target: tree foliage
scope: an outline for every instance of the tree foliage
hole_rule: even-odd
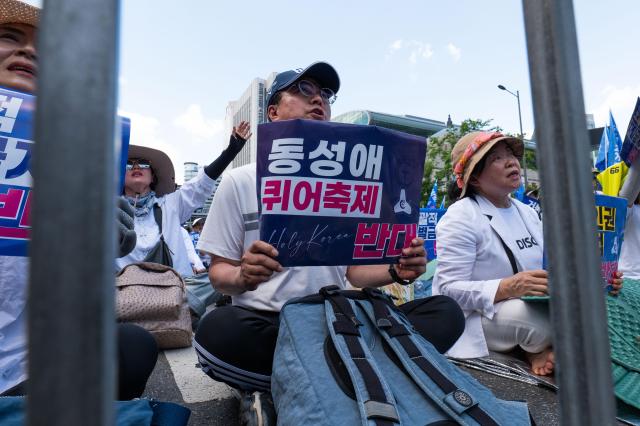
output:
[[[438,182],[438,206],[446,193],[448,184],[453,178],[453,173],[451,161],[451,151],[456,142],[463,136],[471,132],[481,130],[494,131],[500,131],[498,127],[489,127],[492,120],[470,119],[466,119],[456,128],[449,128],[444,135],[437,137],[432,137],[428,139],[427,150],[422,186],[421,199],[421,205],[425,206],[428,200],[435,180]],[[445,204],[447,206],[452,203],[447,197]]]

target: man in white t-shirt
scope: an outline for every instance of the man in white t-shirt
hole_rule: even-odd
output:
[[[242,391],[240,421],[244,424],[272,424],[275,416],[269,392],[271,369],[279,325],[279,312],[284,303],[292,298],[317,293],[320,288],[329,285],[346,286],[347,280],[356,287],[378,287],[395,281],[414,280],[425,272],[426,258],[422,239],[415,238],[391,271],[388,265],[373,265],[283,268],[275,259],[278,251],[273,246],[259,239],[259,218],[256,191],[256,167],[255,163],[229,171],[221,182],[196,248],[212,255],[209,278],[218,291],[232,296],[233,305],[216,309],[202,319],[194,343],[203,370],[215,380],[222,381]],[[285,71],[277,75],[267,94],[268,120],[273,121],[293,119],[330,120],[331,108],[340,85],[338,74],[332,66],[324,62],[317,62],[304,69]],[[449,297],[439,296],[404,304],[403,309],[418,331],[443,352],[453,345],[464,329],[464,318],[458,305]]]

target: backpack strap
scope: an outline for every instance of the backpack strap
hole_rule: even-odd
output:
[[[363,421],[363,425],[367,425],[370,419],[377,426],[390,426],[400,421],[395,401],[389,387],[384,381],[374,360],[367,347],[363,342],[358,327],[362,325],[356,316],[350,301],[342,294],[337,286],[329,286],[321,289],[320,293],[324,298],[326,317],[329,334],[340,357],[346,366],[352,381]],[[364,384],[364,393],[362,388],[360,384]]]
[[[379,290],[369,289],[362,290],[368,295],[372,308],[372,312],[365,309],[370,318],[392,350],[398,357],[405,370],[422,390],[449,413],[453,412],[457,416],[468,415],[482,426],[498,426],[497,422],[481,408],[471,395],[461,389],[444,374],[439,367],[423,354],[411,337],[413,332],[397,319],[395,314],[391,312],[383,294]],[[416,368],[422,371],[445,395],[442,400],[433,393],[428,384],[424,382],[416,372]]]

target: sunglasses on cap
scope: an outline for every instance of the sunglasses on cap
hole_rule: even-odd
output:
[[[288,91],[292,90],[297,91],[306,97],[311,97],[317,95],[318,91],[323,100],[329,104],[333,104],[337,98],[337,96],[333,90],[329,88],[321,88],[317,85],[307,80],[300,80],[292,85],[286,90]]]
[[[126,170],[131,170],[137,165],[139,169],[147,169],[151,168],[151,164],[149,160],[143,159],[128,159],[126,165]]]

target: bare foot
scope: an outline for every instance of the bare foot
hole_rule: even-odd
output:
[[[544,376],[549,375],[553,373],[555,363],[554,358],[554,354],[552,348],[548,348],[543,351],[539,353],[526,353],[527,358],[531,364],[531,369],[533,373],[537,375]]]

